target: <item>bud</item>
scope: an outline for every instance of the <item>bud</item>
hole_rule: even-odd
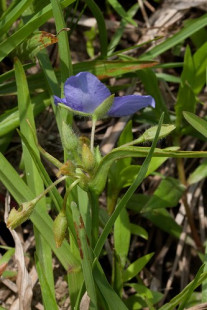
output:
[[[114,101],[114,94],[113,94],[107,98],[94,110],[93,114],[93,118],[97,120],[100,119],[107,114],[108,111],[111,107]]]
[[[62,245],[63,240],[64,240],[67,227],[67,219],[65,213],[62,211],[61,211],[56,218],[53,225],[53,229],[54,237],[57,249],[58,248]]]
[[[90,139],[89,138],[85,136],[81,136],[80,138],[79,136],[79,141],[81,145],[86,144],[88,146],[90,146]]]
[[[62,125],[62,138],[63,146],[69,151],[77,151],[77,149],[79,145],[79,141],[77,137],[74,133],[74,132],[71,127],[72,126],[67,125],[63,120]]]
[[[82,146],[82,164],[85,169],[89,171],[93,170],[94,166],[95,168],[95,162],[96,164],[94,156],[87,144],[84,143]]]
[[[35,204],[33,201],[29,201],[31,202],[26,202],[21,205],[17,211],[14,207],[11,211],[8,217],[7,223],[7,227],[13,229],[20,225],[27,220],[28,220],[34,208]]]

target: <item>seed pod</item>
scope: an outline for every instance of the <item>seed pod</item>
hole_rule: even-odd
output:
[[[87,144],[84,143],[82,146],[82,162],[83,166],[86,170],[91,171],[95,166],[95,159],[93,154]]]
[[[54,237],[57,249],[58,248],[62,245],[63,240],[64,240],[67,227],[67,219],[65,213],[62,211],[61,211],[56,218],[53,225],[53,229]]]
[[[62,124],[62,141],[65,148],[69,151],[77,151],[79,143],[79,141],[77,137],[73,131],[71,127],[64,122]]]

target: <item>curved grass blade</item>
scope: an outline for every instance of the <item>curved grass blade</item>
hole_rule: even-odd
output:
[[[140,169],[136,179],[119,202],[115,210],[109,219],[103,230],[103,231],[95,247],[94,252],[97,257],[100,255],[102,248],[104,245],[106,239],[111,230],[111,229],[115,222],[122,209],[124,208],[131,197],[139,185],[140,185],[144,178],[147,172],[148,168],[149,165],[158,140],[159,134],[162,124],[164,116],[164,112],[160,119],[156,134],[153,142],[149,152],[141,168]]]
[[[107,54],[107,49],[108,43],[107,36],[107,32],[103,15],[100,9],[97,5],[94,0],[85,0],[86,5],[87,4],[95,18],[96,18],[99,31],[100,42],[101,48],[100,46],[101,52],[101,56],[102,58],[106,58]]]
[[[35,133],[35,125],[28,86],[25,73],[22,65],[20,61],[15,57],[15,66],[14,64],[18,96],[18,106],[20,122],[20,127],[21,131],[26,137],[30,142],[31,146],[38,157],[40,156],[37,148],[35,142],[34,138],[30,130],[28,130],[28,124],[27,122],[28,120]],[[53,273],[52,259],[52,255],[51,250],[47,243],[43,237],[35,227],[34,231],[36,244],[36,248],[37,254],[40,260],[41,267],[44,271],[54,297],[55,299],[55,293]],[[31,188],[36,196],[40,195],[44,190],[44,185],[41,177],[34,163],[28,150],[22,142],[23,156],[26,178],[28,186]],[[46,200],[45,198],[38,202],[36,207],[41,208],[41,212],[47,214]]]

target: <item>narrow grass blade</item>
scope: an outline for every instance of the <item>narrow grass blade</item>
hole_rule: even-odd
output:
[[[121,299],[116,293],[108,282],[101,266],[97,259],[96,258],[93,264],[93,273],[95,281],[108,306],[109,308],[109,310],[119,309],[120,310],[126,310],[128,309],[124,303]]]
[[[20,121],[20,128],[22,132],[30,142],[31,146],[38,156],[39,156],[37,148],[31,130],[28,130],[28,125],[27,120],[29,122],[35,132],[35,126],[33,113],[31,104],[29,91],[24,70],[20,61],[16,57],[15,62],[15,74],[17,86],[18,96],[18,105]],[[52,260],[51,250],[46,241],[36,229],[34,229],[36,244],[36,248],[37,254],[40,260],[41,267],[44,271],[46,276],[52,292],[55,299],[55,295]],[[27,149],[23,143],[23,157],[27,182],[29,186],[33,191],[36,196],[43,192],[44,188],[43,182],[35,165]],[[41,208],[41,211],[47,213],[46,201],[47,200],[43,199],[37,204],[37,208]]]
[[[126,259],[128,254],[130,243],[130,239],[131,235],[130,230],[130,223],[128,214],[126,210],[124,208],[120,213],[115,222],[114,227],[114,246],[116,251],[119,255],[121,260],[121,264],[123,268],[124,267],[126,262]]]
[[[0,56],[0,61],[3,59],[10,53],[22,42],[34,31],[39,27],[45,23],[48,19],[52,17],[52,9],[51,5],[48,5],[45,7],[31,18],[27,24],[26,24],[21,28],[0,44],[1,55]],[[61,1],[61,7],[66,7],[73,3],[76,0],[65,0]]]
[[[149,60],[154,58],[158,56],[174,46],[181,42],[195,33],[199,30],[203,28],[207,25],[207,14],[205,14],[199,18],[194,20],[190,25],[182,29],[177,33],[173,36],[165,40],[165,41],[153,48],[148,52],[141,56],[139,59],[145,60]]]
[[[24,135],[20,133],[21,138],[27,149],[38,171],[40,176],[44,183],[46,188],[53,184],[46,170],[39,157],[28,141]],[[58,191],[56,188],[57,187],[55,187],[51,189],[50,194],[55,205],[58,211],[60,211],[62,207],[63,200]]]
[[[31,4],[32,0],[23,0],[16,4],[16,5],[5,17],[0,19],[0,33],[1,35],[5,34],[16,20],[27,8],[30,4]]]
[[[116,0],[108,0],[108,1],[115,11],[125,20],[129,23],[135,26],[135,27],[137,26],[136,22],[132,19],[129,13],[127,13],[120,3]]]
[[[94,252],[97,257],[100,255],[102,248],[104,245],[106,239],[111,230],[111,229],[115,222],[122,209],[124,208],[131,197],[139,185],[140,185],[144,178],[147,172],[156,144],[158,140],[159,134],[162,124],[164,116],[164,112],[160,119],[160,120],[156,134],[148,155],[147,156],[141,168],[140,169],[136,179],[123,197],[119,202],[115,210],[108,221],[104,228],[102,233],[95,247]]]
[[[76,230],[77,238],[80,242],[79,243],[79,247],[82,266],[85,283],[87,292],[91,300],[92,305],[94,309],[98,309],[97,299],[95,285],[92,272],[92,262],[93,258],[92,251],[88,242],[88,237],[87,237],[83,221],[79,211],[76,204],[72,201],[71,206],[72,212]]]
[[[155,110],[155,112],[158,118],[159,118],[163,111],[164,111],[165,115],[165,121],[166,123],[170,123],[171,122],[170,119],[169,112],[167,108],[166,104],[164,100],[158,84],[158,80],[155,74],[152,69],[144,69],[146,70],[141,70],[137,72],[138,77],[139,77],[144,85],[146,92],[154,98],[156,103]]]
[[[50,0],[52,7],[53,14],[55,21],[56,28],[56,32],[59,33],[58,38],[59,57],[60,61],[61,84],[61,96],[65,95],[64,94],[64,84],[68,77],[72,75],[73,71],[72,66],[71,56],[68,38],[68,35],[66,31],[60,31],[65,28],[66,28],[66,25],[64,20],[63,15],[62,9],[59,1],[54,0]],[[72,123],[72,114],[68,113],[66,113],[61,109],[57,109],[56,111],[57,117],[61,119],[61,121],[65,121],[68,123]],[[60,133],[61,135],[61,131],[60,129]]]
[[[18,107],[15,107],[15,108],[5,111],[4,114],[0,115],[0,137],[2,137],[14,130],[15,128],[19,126],[20,122],[19,118],[19,114]],[[47,94],[41,94],[34,97],[36,98],[31,98],[32,107],[33,113],[35,117],[41,113],[46,107],[50,105],[51,101],[47,98]]]
[[[196,100],[195,95],[193,91],[193,85],[195,77],[195,69],[193,60],[189,46],[188,46],[185,53],[183,70],[181,76],[181,83],[179,87],[176,104],[175,106],[176,116],[176,127],[178,131],[182,126],[183,114],[182,112],[185,111],[194,112],[195,110],[196,104]]]
[[[203,272],[203,268],[204,266],[202,265],[199,270],[196,276],[193,281],[188,284],[179,294],[170,300],[170,302],[169,302],[160,308],[159,310],[172,310],[176,308],[179,304],[182,305],[178,308],[179,310],[183,309],[184,304],[189,297],[195,289],[203,283],[203,282],[207,277],[207,272]]]
[[[68,243],[65,240],[60,248],[56,248],[55,242],[53,236],[53,222],[49,215],[44,213],[41,209],[35,208],[30,218],[33,223],[50,246],[62,264],[66,271],[75,272],[80,272],[80,264],[78,259],[72,254]],[[0,152],[0,180],[8,190],[17,202],[19,204],[23,202],[32,200],[35,196],[30,189],[25,183],[15,170]],[[18,186],[15,185],[18,184]]]
[[[108,46],[108,54],[106,55],[110,56],[112,55],[122,36],[126,25],[127,25],[127,21],[123,19],[122,20],[118,29],[117,29]],[[136,13],[138,10],[139,6],[136,2],[127,12],[127,15],[130,16],[131,19]]]
[[[149,261],[154,254],[155,253],[150,253],[138,259],[127,267],[127,268],[123,273],[123,281],[125,282],[129,281],[139,273]]]
[[[101,56],[102,58],[106,58],[107,52],[108,41],[107,38],[107,32],[105,24],[105,22],[103,14],[100,9],[97,5],[94,0],[85,0],[86,5],[87,4],[97,21],[99,32],[100,43],[101,47],[100,46],[101,52]]]
[[[52,7],[53,15],[55,20],[56,30],[57,33],[60,32],[58,35],[58,42],[59,52],[60,64],[61,78],[61,82],[62,96],[63,94],[63,87],[66,80],[73,73],[71,57],[70,49],[68,39],[68,35],[66,31],[60,31],[65,28],[66,28],[66,24],[64,20],[63,15],[62,9],[59,1],[54,0],[50,0]]]
[[[41,288],[42,296],[45,308],[46,309],[52,309],[57,310],[59,309],[53,294],[53,292],[51,292],[51,289],[46,276],[39,260],[37,255],[35,255],[35,263],[37,270],[39,280]]]
[[[203,135],[207,138],[207,121],[190,112],[185,111],[183,114],[185,118],[191,126],[192,126]]]

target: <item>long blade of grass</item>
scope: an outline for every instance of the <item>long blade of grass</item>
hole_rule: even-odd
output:
[[[107,32],[105,22],[103,14],[98,6],[95,2],[94,0],[85,0],[86,5],[87,4],[95,18],[96,18],[99,31],[100,44],[101,54],[101,58],[106,58],[107,54],[107,45],[108,47]]]
[[[122,36],[126,25],[127,25],[127,21],[123,19],[122,20],[118,29],[117,29],[108,46],[108,56],[112,55]],[[127,11],[127,15],[131,18],[135,15],[139,7],[138,3],[136,3]]]
[[[179,294],[170,300],[170,302],[169,302],[160,308],[159,310],[171,310],[175,309],[177,305],[181,304],[183,310],[183,307],[182,302],[185,301],[187,296],[189,296],[189,291],[192,295],[192,291],[196,289],[197,287],[201,285],[203,281],[207,278],[207,272],[203,272],[203,268],[204,266],[202,265],[199,270],[194,280],[187,285]]]
[[[6,33],[12,25],[17,18],[25,11],[27,7],[31,4],[32,0],[23,0],[18,3],[17,4],[5,17],[0,19],[0,34],[2,35]]]
[[[183,111],[183,114],[185,118],[188,122],[192,126],[203,135],[207,138],[207,121],[205,121],[205,120],[190,112],[185,111],[184,113]]]
[[[46,22],[47,22],[48,19],[52,17],[52,8],[50,4],[49,4],[31,18],[27,24],[26,24],[21,28],[0,44],[0,48],[1,52],[0,57],[0,61],[3,59],[10,53],[22,42],[34,31]],[[63,0],[62,2],[61,0],[61,5],[63,8],[68,6],[74,2],[76,0]]]
[[[35,263],[37,270],[39,280],[41,288],[42,296],[45,307],[45,309],[52,309],[57,310],[59,309],[57,305],[55,298],[54,300],[54,295],[52,291],[51,293],[51,289],[46,276],[39,260],[37,255],[35,255]]]
[[[39,156],[33,136],[30,130],[28,130],[28,126],[27,119],[35,132],[35,125],[28,86],[25,73],[21,63],[16,57],[15,62],[15,74],[17,86],[18,96],[18,105],[20,121],[20,127],[21,131],[26,137],[30,142],[31,147],[33,148],[37,156]],[[46,241],[36,229],[34,229],[36,244],[36,250],[40,261],[41,267],[44,271],[46,276],[52,292],[55,299],[55,293],[53,273],[52,259],[51,250]],[[23,157],[27,182],[29,186],[33,191],[36,196],[43,192],[44,188],[43,182],[27,148],[23,145]],[[47,213],[46,200],[42,199],[37,205],[37,207],[41,208],[41,211]]]
[[[126,310],[128,309],[124,303],[121,299],[116,293],[108,282],[101,266],[97,259],[96,258],[93,264],[93,273],[95,280],[96,283],[100,291],[110,310],[118,309],[121,310]]]
[[[92,252],[90,245],[88,243],[88,238],[86,234],[85,227],[81,216],[77,206],[73,201],[71,205],[74,223],[75,223],[77,238],[80,242],[79,241],[79,246],[81,261],[83,272],[87,292],[91,300],[94,309],[98,309],[96,292],[94,280],[92,272],[92,263],[93,259]]]
[[[156,134],[149,152],[141,168],[140,169],[136,179],[119,202],[115,210],[109,219],[103,230],[103,231],[95,247],[94,252],[97,257],[100,255],[102,248],[104,245],[106,239],[111,230],[112,226],[114,225],[115,221],[123,208],[124,208],[131,197],[139,185],[140,185],[144,178],[147,172],[148,168],[149,165],[158,140],[159,134],[162,124],[164,116],[164,112],[160,119]]]
[[[0,137],[4,136],[15,129],[15,128],[19,126],[20,121],[19,118],[19,114],[18,107],[13,108],[13,109],[5,111],[5,113],[0,116]],[[51,101],[47,98],[47,94],[41,94],[34,97],[36,98],[31,98],[32,107],[33,113],[35,117],[41,113],[46,107],[50,105]]]
[[[50,246],[62,264],[66,271],[75,271],[80,272],[80,264],[78,259],[72,254],[68,242],[64,241],[61,247],[57,249],[53,236],[53,222],[49,215],[42,212],[41,208],[35,208],[30,218],[33,223]],[[20,177],[16,171],[0,152],[0,180],[5,186],[17,202],[19,204],[23,202],[32,200],[35,196],[30,189]],[[15,185],[18,184],[18,186]]]
[[[190,25],[182,29],[177,33],[173,36],[165,40],[165,41],[153,48],[148,52],[141,56],[139,59],[145,60],[149,60],[154,58],[158,56],[174,46],[181,42],[195,33],[199,30],[203,28],[207,25],[207,14],[205,14],[199,18],[194,20]]]

